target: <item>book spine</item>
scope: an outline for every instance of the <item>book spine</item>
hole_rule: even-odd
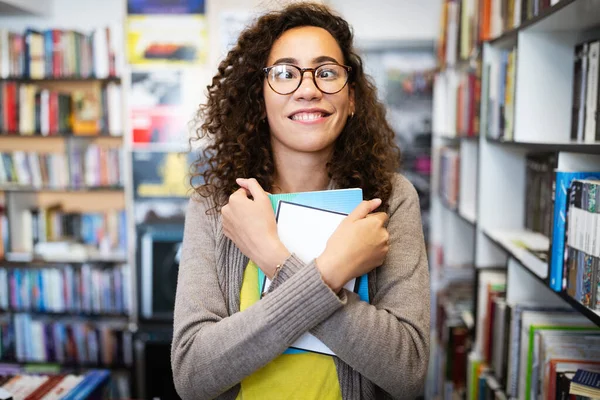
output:
[[[563,287],[563,257],[565,234],[565,212],[567,197],[567,191],[569,180],[567,174],[562,172],[556,172],[555,196],[554,207],[553,230],[550,263],[550,287],[554,290],[558,292],[562,291]]]

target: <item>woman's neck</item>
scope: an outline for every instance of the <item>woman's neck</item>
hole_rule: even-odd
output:
[[[329,186],[330,180],[327,171],[326,165],[330,157],[287,157],[284,163],[275,156],[275,168],[276,172],[274,178],[273,193],[289,193],[310,191],[325,190]]]

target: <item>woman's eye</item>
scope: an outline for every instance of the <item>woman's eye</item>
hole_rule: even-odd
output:
[[[336,71],[331,69],[326,69],[324,70],[320,70],[317,77],[323,79],[334,79],[338,77],[338,75]]]
[[[285,80],[295,79],[296,75],[294,72],[288,69],[279,69],[275,71],[275,75],[276,79]]]

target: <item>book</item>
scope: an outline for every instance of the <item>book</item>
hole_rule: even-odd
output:
[[[566,278],[563,273],[563,268],[565,248],[566,215],[567,209],[567,198],[568,190],[572,181],[578,179],[600,179],[600,172],[564,171],[556,171],[554,198],[554,205],[551,254],[550,261],[550,287],[555,291],[559,292],[566,288]]]
[[[346,214],[316,208],[284,201],[280,201],[276,218],[279,238],[289,251],[295,254],[303,261],[307,263],[313,260],[325,250],[327,240],[346,216]],[[333,351],[311,334],[307,332],[295,341],[290,347],[294,349],[305,350],[323,354],[336,355]],[[343,287],[354,292],[355,279],[352,279]],[[269,279],[264,279],[263,287],[266,291],[270,284]],[[295,352],[291,351],[287,354]]]
[[[363,198],[362,189],[358,188],[343,189],[305,192],[300,192],[280,194],[268,194],[274,212],[277,216],[280,201],[285,201],[293,203],[346,214],[350,213],[362,202]],[[367,275],[363,275],[359,280],[356,290],[362,300],[368,302],[369,300]],[[266,277],[259,268],[259,282],[265,282]],[[267,289],[263,287],[260,289]]]
[[[309,262],[321,254],[325,248],[327,240],[341,222],[363,199],[362,190],[358,188],[345,189],[269,195],[278,226],[278,233],[282,241],[290,251],[294,253],[304,262]],[[332,351],[318,339],[308,333],[301,337],[283,353],[288,354],[301,353],[305,351],[334,355]],[[357,292],[362,301],[369,302],[368,283],[368,278],[366,274],[356,279],[349,281],[344,287],[348,290]],[[270,282],[259,268],[260,293],[268,289]]]
[[[572,379],[570,387],[570,394],[592,397],[600,397],[600,372],[594,372],[581,369],[578,369]]]

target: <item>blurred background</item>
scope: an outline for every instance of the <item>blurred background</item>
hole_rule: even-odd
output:
[[[321,0],[348,20],[354,29],[355,44],[375,84],[402,153],[402,172],[413,184],[419,194],[424,234],[429,254],[431,291],[421,295],[431,297],[431,353],[424,399],[574,398],[579,375],[600,370],[598,328],[600,324],[600,252],[596,198],[600,167],[599,80],[600,1],[581,0]],[[191,152],[187,140],[194,132],[194,116],[218,65],[243,28],[263,12],[290,3],[283,0],[0,0],[0,386],[16,391],[14,376],[23,377],[21,385],[31,394],[47,379],[46,390],[62,385],[78,398],[176,399],[170,367],[173,310],[185,211],[190,192],[187,172],[203,143],[196,142]]]

